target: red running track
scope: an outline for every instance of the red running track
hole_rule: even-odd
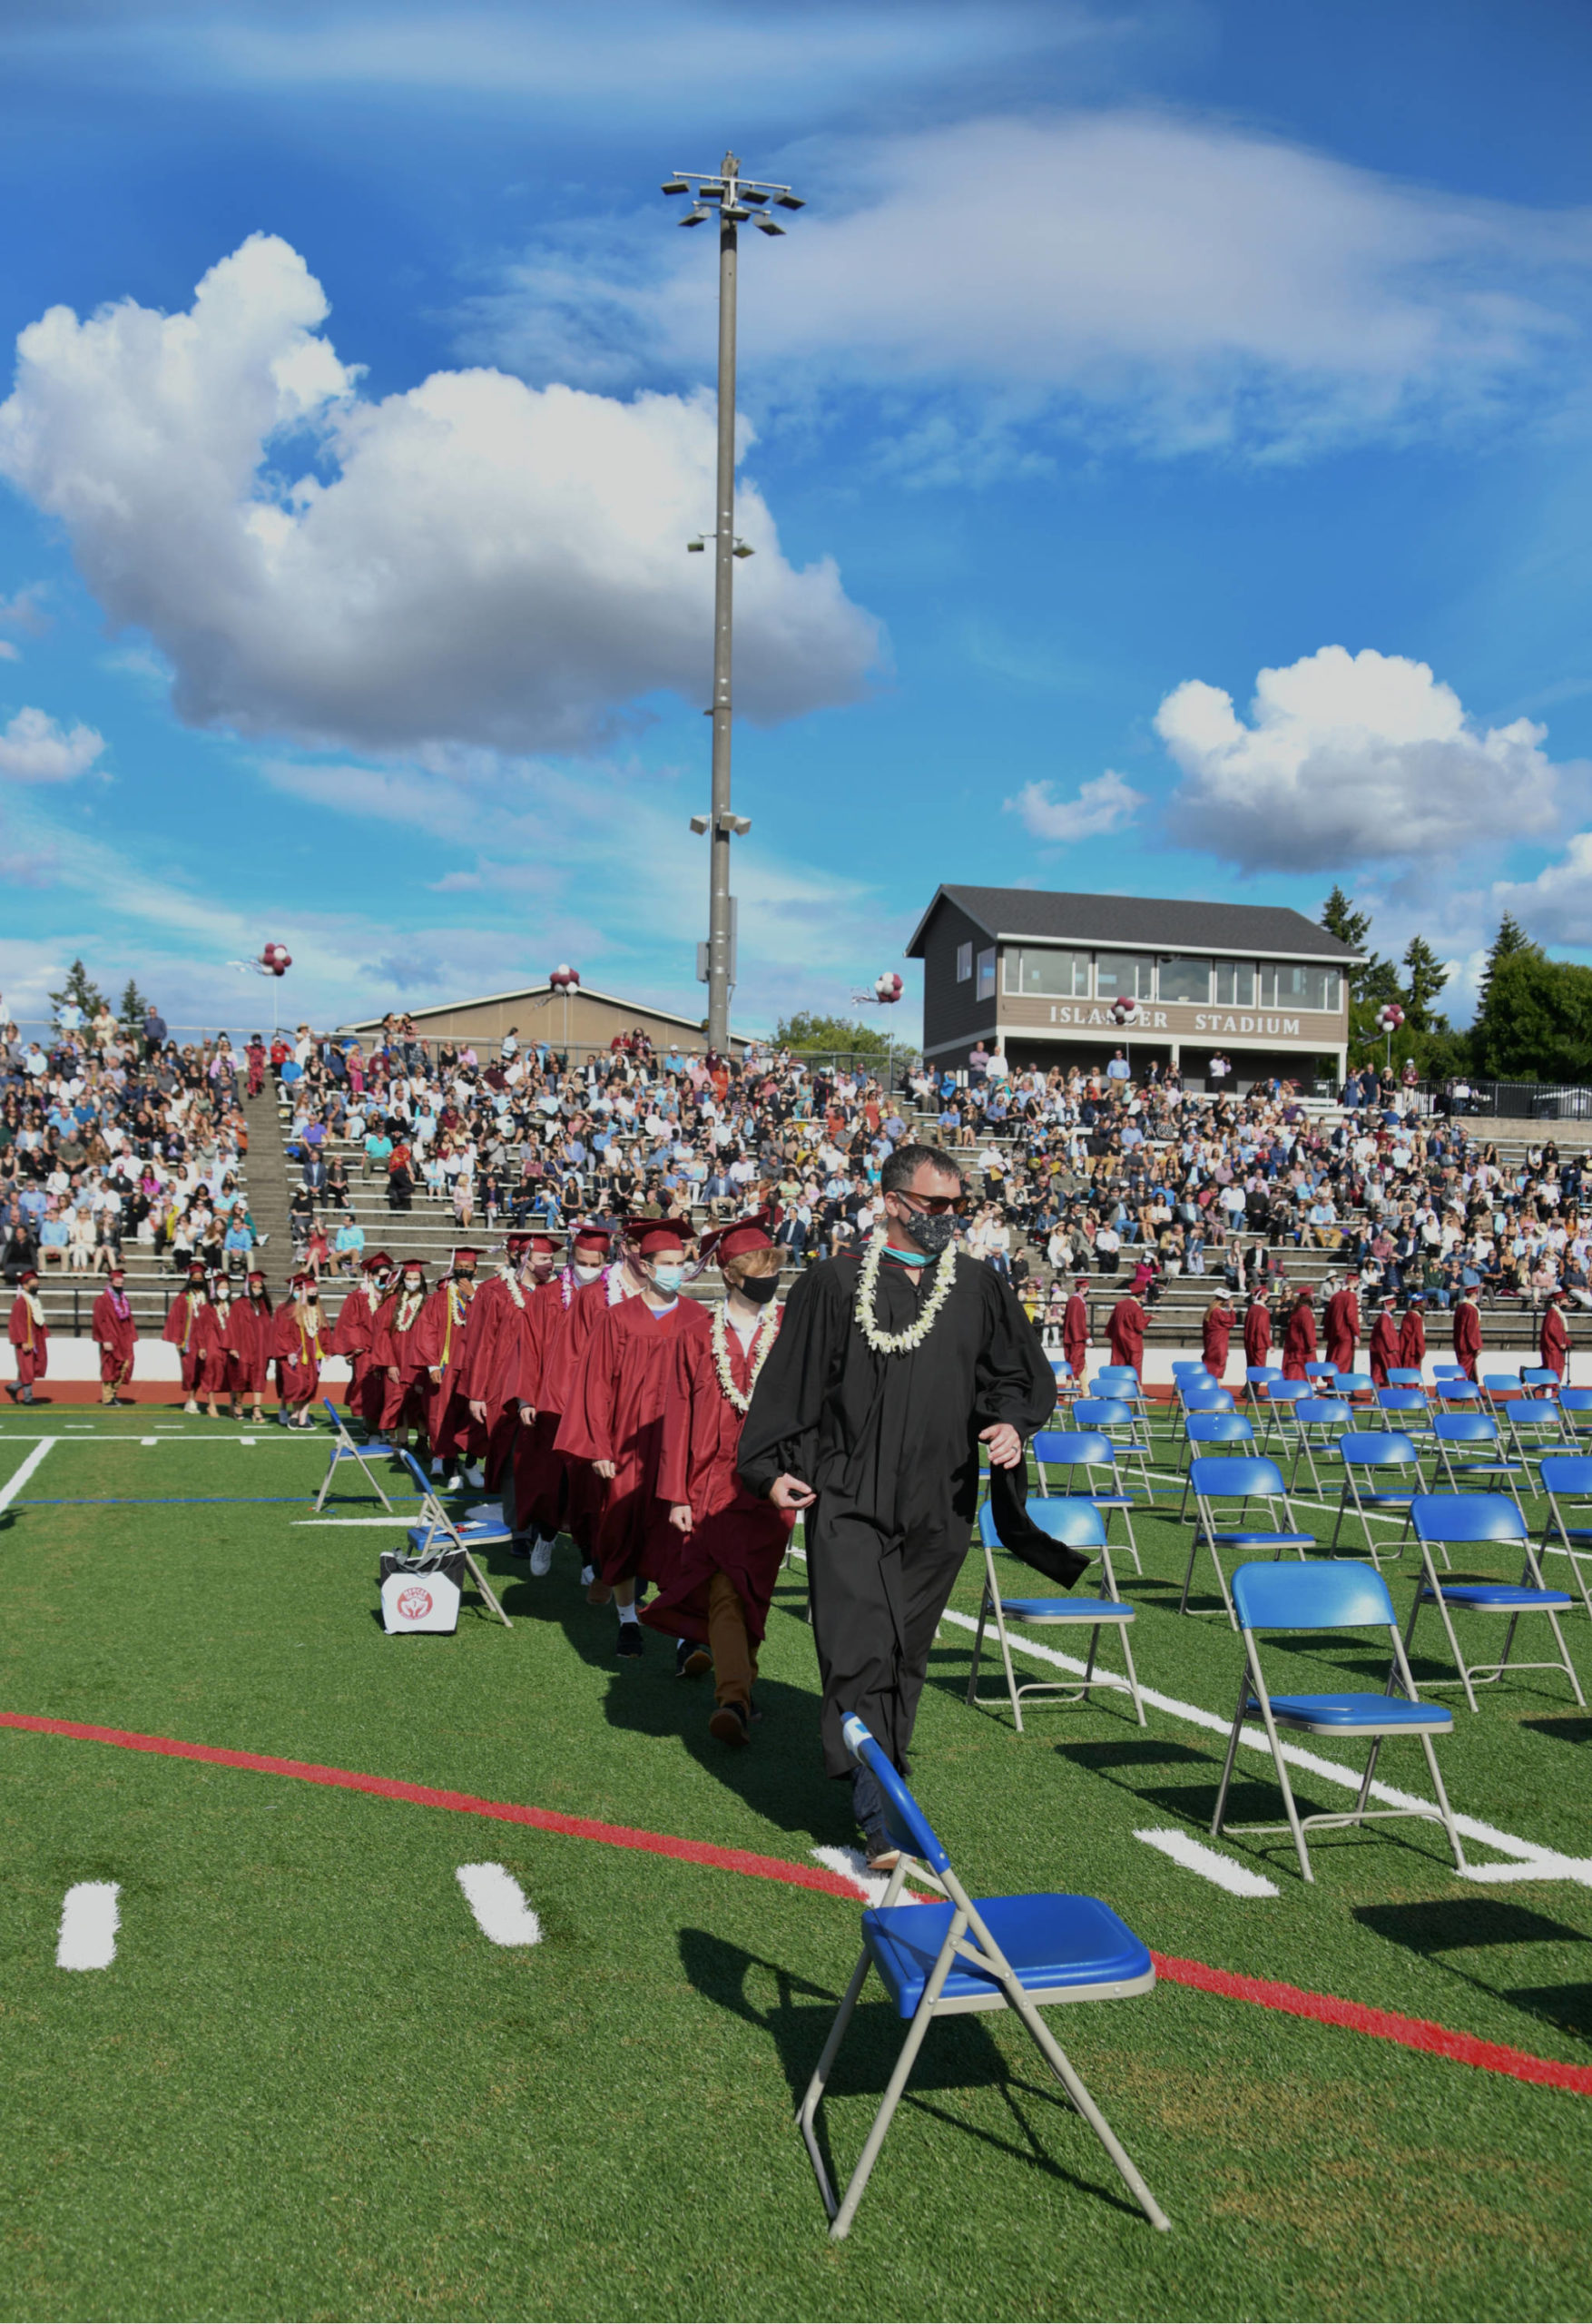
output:
[[[732,1848],[337,1768],[72,1721],[0,1710],[0,1727],[275,1776],[493,1819],[774,1881],[859,1903],[859,1893],[850,1882],[830,1871]],[[1535,2084],[1592,2096],[1592,2068],[1544,2058],[1417,2019],[1283,1983],[1234,1974],[1196,1961],[1153,1954],[1158,1977],[1203,1991],[1394,2043],[1412,2050]]]

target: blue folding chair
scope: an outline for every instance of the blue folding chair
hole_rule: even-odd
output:
[[[422,1556],[433,1554],[441,1543],[460,1552],[480,1595],[506,1628],[513,1626],[473,1554],[477,1549],[513,1541],[512,1530],[498,1518],[454,1519],[413,1454],[404,1449],[399,1456],[412,1472],[422,1497],[417,1521],[407,1529],[411,1553]]]
[[[1368,1555],[1380,1567],[1380,1551],[1369,1528],[1372,1513],[1402,1514],[1406,1521],[1391,1554],[1398,1558],[1409,1530],[1409,1512],[1412,1501],[1424,1488],[1418,1452],[1410,1436],[1400,1432],[1347,1432],[1337,1444],[1344,1472],[1330,1551],[1336,1552],[1344,1514],[1351,1510],[1361,1521]],[[1405,1473],[1397,1487],[1362,1484],[1365,1474],[1396,1469]]]
[[[1075,1398],[1079,1392],[1079,1384],[1069,1364],[1065,1358],[1053,1356],[1049,1360],[1056,1383],[1056,1399],[1058,1403]]]
[[[1186,1424],[1188,1450],[1191,1462],[1197,1447],[1225,1446],[1229,1448],[1242,1447],[1252,1452],[1254,1448],[1253,1425],[1245,1414],[1234,1413],[1190,1415]],[[1183,1494],[1176,1520],[1180,1524],[1186,1516],[1189,1480],[1185,1469]]]
[[[1120,1398],[1081,1397],[1073,1406],[1068,1416],[1077,1429],[1107,1434],[1120,1457],[1131,1457],[1138,1462],[1148,1498],[1153,1500],[1148,1472],[1153,1452],[1148,1439],[1147,1423],[1140,1423],[1129,1404]]]
[[[1174,1383],[1185,1379],[1205,1382],[1212,1385],[1219,1385],[1203,1360],[1176,1360],[1171,1367]]]
[[[1219,1552],[1221,1548],[1271,1549],[1279,1559],[1284,1548],[1293,1548],[1301,1557],[1317,1546],[1314,1535],[1299,1530],[1279,1464],[1267,1457],[1200,1458],[1192,1461],[1190,1472],[1196,1502],[1195,1527],[1178,1611],[1186,1613],[1195,1559],[1202,1544],[1209,1551],[1230,1621],[1234,1620],[1233,1609]],[[1239,1524],[1223,1529],[1217,1526],[1214,1503],[1235,1500],[1239,1505]],[[1258,1499],[1266,1502],[1270,1524],[1260,1530],[1243,1521],[1249,1503]]]
[[[1523,1393],[1502,1406],[1515,1450],[1527,1458],[1551,1449],[1568,1449],[1574,1441],[1567,1437],[1558,1401],[1554,1397]]]
[[[1489,1373],[1479,1375],[1479,1384],[1484,1401],[1495,1413],[1506,1399],[1522,1393],[1520,1377],[1516,1374]]]
[[[1304,1365],[1304,1375],[1307,1381],[1321,1384],[1325,1383],[1329,1387],[1334,1385],[1338,1377],[1337,1367],[1329,1361],[1309,1362]],[[1323,1389],[1318,1387],[1317,1393],[1324,1393]]]
[[[1458,1869],[1466,1869],[1461,1845],[1433,1749],[1433,1736],[1452,1733],[1452,1716],[1447,1708],[1420,1701],[1387,1585],[1374,1566],[1348,1561],[1289,1566],[1256,1562],[1239,1567],[1233,1576],[1233,1595],[1244,1647],[1244,1668],[1211,1829],[1214,1837],[1223,1837],[1223,1813],[1245,1718],[1259,1709],[1288,1817],[1286,1824],[1226,1825],[1227,1833],[1292,1832],[1303,1879],[1314,1885],[1305,1829],[1334,1828],[1413,1816],[1443,1823]],[[1386,1628],[1394,1658],[1384,1693],[1270,1694],[1263,1674],[1257,1633],[1262,1630],[1322,1631]],[[1278,1729],[1321,1736],[1368,1738],[1371,1747],[1353,1812],[1299,1816]],[[1416,1737],[1423,1746],[1437,1804],[1371,1810],[1367,1805],[1381,1744],[1398,1735]],[[1395,1677],[1404,1692],[1393,1693]]]
[[[853,1714],[842,1726],[848,1751],[873,1775],[883,1799],[886,1829],[900,1854],[880,1905],[861,1914],[862,1951],[797,2116],[830,2221],[831,2241],[846,2237],[929,2024],[937,2016],[1010,2008],[1017,2013],[1078,2112],[1088,2124],[1152,2226],[1166,2231],[1166,2218],[1039,2013],[1062,2003],[1125,1998],[1149,1992],[1155,1979],[1149,1950],[1106,1905],[1089,1896],[1039,1893],[973,1900],[921,1809],[863,1722]],[[909,2026],[858,2162],[838,2204],[819,2143],[816,2119],[823,2093],[870,1967],[877,1970],[898,2015]],[[934,1892],[938,1902],[899,1902],[909,1874]]]
[[[1389,1367],[1388,1373],[1389,1386],[1396,1388],[1417,1388],[1424,1391],[1424,1380],[1420,1367]]]
[[[993,1557],[1000,1543],[988,1502],[980,1510],[980,1533],[985,1562],[985,1586],[974,1644],[967,1699],[969,1706],[993,1707],[991,1699],[978,1694],[978,1672],[987,1624],[993,1616],[1003,1663],[1007,1693],[1017,1733],[1023,1732],[1021,1698],[1025,1695],[1058,1696],[1070,1702],[1089,1700],[1102,1630],[1113,1630],[1120,1639],[1127,1682],[1139,1726],[1146,1724],[1127,1632],[1135,1618],[1135,1608],[1121,1599],[1111,1565],[1105,1520],[1091,1500],[1059,1498],[1030,1500],[1027,1513],[1047,1535],[1075,1550],[1096,1551],[1101,1558],[1106,1593],[1104,1598],[1047,1597],[1002,1597]],[[1007,1616],[1023,1623],[1089,1629],[1091,1632],[1086,1672],[1082,1682],[1016,1681],[1007,1626]]]
[[[1258,1415],[1268,1400],[1271,1387],[1282,1378],[1280,1364],[1273,1366],[1245,1366],[1243,1396],[1254,1414]]]
[[[1336,1376],[1333,1393],[1340,1398],[1350,1400],[1364,1399],[1368,1403],[1374,1397],[1375,1383],[1369,1373],[1340,1372]]]
[[[1462,1364],[1452,1360],[1442,1361],[1433,1360],[1431,1368],[1435,1382],[1456,1377],[1466,1377]]]
[[[1479,1413],[1437,1414],[1431,1427],[1442,1479],[1450,1492],[1506,1490],[1519,1506],[1519,1480],[1530,1478],[1526,1462],[1507,1456],[1499,1443],[1498,1424],[1489,1415]]]
[[[1560,1375],[1550,1367],[1523,1367],[1520,1374],[1521,1386],[1541,1395],[1557,1396],[1560,1387]]]
[[[1296,1439],[1297,1428],[1294,1413],[1295,1406],[1309,1396],[1309,1384],[1302,1380],[1285,1379],[1279,1375],[1270,1385],[1265,1404],[1265,1423],[1260,1441],[1263,1451],[1268,1445],[1274,1429],[1282,1443],[1286,1446],[1291,1437]]]
[[[1386,1424],[1408,1436],[1420,1446],[1429,1449],[1431,1443],[1430,1406],[1423,1392],[1406,1386],[1389,1386],[1375,1393],[1375,1403],[1379,1413],[1388,1416]]]
[[[1056,1467],[1066,1472],[1060,1489],[1061,1498],[1076,1497],[1075,1477],[1080,1469],[1084,1472],[1084,1494],[1107,1519],[1114,1510],[1123,1516],[1127,1548],[1140,1576],[1144,1572],[1132,1525],[1135,1503],[1118,1473],[1116,1463],[1121,1449],[1100,1430],[1085,1430],[1075,1432],[1040,1431],[1030,1441],[1041,1497],[1051,1496],[1050,1468]]]
[[[1592,1503],[1592,1457],[1580,1453],[1548,1453],[1542,1456],[1538,1472],[1549,1511],[1538,1555],[1567,1553],[1588,1617],[1592,1620],[1592,1600],[1582,1561],[1592,1558],[1592,1528],[1567,1526],[1564,1512],[1565,1505]]]
[[[1435,1383],[1435,1395],[1437,1403],[1443,1411],[1479,1411],[1482,1402],[1481,1390],[1477,1383],[1460,1374],[1453,1375],[1445,1374]]]
[[[393,1505],[378,1479],[368,1464],[369,1458],[398,1457],[401,1448],[388,1443],[370,1442],[362,1445],[355,1441],[343,1416],[330,1399],[322,1397],[323,1405],[330,1419],[333,1433],[328,1471],[313,1504],[318,1514],[322,1510],[340,1463],[351,1460],[358,1465],[386,1512],[393,1514]]]
[[[1559,1629],[1558,1613],[1570,1610],[1574,1602],[1567,1593],[1546,1588],[1520,1509],[1507,1494],[1420,1494],[1412,1504],[1411,1520],[1421,1551],[1425,1581],[1417,1590],[1403,1638],[1410,1647],[1422,1605],[1437,1603],[1459,1677],[1455,1680],[1428,1680],[1429,1686],[1462,1686],[1471,1712],[1478,1710],[1474,1684],[1499,1683],[1507,1668],[1517,1671],[1558,1669],[1567,1674],[1577,1705],[1585,1708],[1585,1699]],[[1431,1557],[1434,1546],[1446,1548],[1499,1545],[1520,1550],[1523,1565],[1520,1583],[1440,1578]],[[1508,1617],[1503,1654],[1497,1663],[1466,1664],[1450,1610],[1456,1608]],[[1520,1618],[1535,1614],[1546,1616],[1559,1650],[1558,1661],[1510,1662],[1512,1645]]]
[[[1566,1387],[1560,1391],[1558,1400],[1563,1429],[1567,1442],[1592,1443],[1592,1390]]]
[[[1315,1458],[1317,1452],[1324,1452],[1335,1446],[1339,1435],[1352,1426],[1353,1410],[1345,1399],[1322,1395],[1300,1399],[1292,1408],[1299,1436],[1289,1477],[1290,1492],[1295,1490],[1302,1460],[1309,1468],[1317,1494],[1323,1491]]]

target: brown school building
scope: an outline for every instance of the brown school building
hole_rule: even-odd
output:
[[[1299,912],[1286,908],[981,887],[940,886],[906,950],[925,963],[924,1049],[929,1066],[961,1068],[979,1040],[989,1049],[1001,1039],[1012,1067],[1103,1066],[1122,1048],[1137,1073],[1153,1059],[1178,1067],[1187,1086],[1205,1087],[1210,1059],[1218,1050],[1231,1060],[1230,1089],[1274,1075],[1293,1078],[1309,1093],[1318,1073],[1346,1075],[1350,970],[1361,957]],[[1120,1026],[1111,1015],[1114,1003],[1131,999],[1138,1004],[1135,1021]]]

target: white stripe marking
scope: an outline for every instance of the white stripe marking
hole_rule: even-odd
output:
[[[160,1440],[154,1436],[146,1436],[139,1440],[141,1446],[147,1447],[153,1447],[157,1445]]]
[[[73,1972],[108,1968],[115,1957],[119,1914],[119,1884],[90,1882],[76,1884],[66,1892],[63,1905],[56,1956],[57,1966]]]
[[[0,1486],[0,1511],[5,1509],[34,1474],[52,1447],[58,1440],[53,1436],[44,1436],[4,1486]]]
[[[825,1846],[814,1846],[810,1852],[815,1860],[853,1885],[861,1897],[875,1908],[881,1905],[888,1887],[889,1875],[871,1872],[861,1851],[855,1847]]]
[[[1532,1879],[1568,1879],[1592,1886],[1592,1859],[1574,1859],[1543,1852],[1539,1857],[1526,1861],[1469,1866],[1459,1876],[1482,1883],[1494,1884]]]
[[[1176,1863],[1208,1880],[1232,1895],[1243,1897],[1275,1897],[1281,1893],[1275,1884],[1224,1855],[1196,1841],[1186,1832],[1174,1828],[1136,1829],[1133,1837],[1155,1848]]]
[[[458,1866],[456,1876],[479,1928],[492,1944],[505,1947],[528,1947],[541,1942],[541,1925],[519,1885],[506,1868],[496,1863],[486,1862]]]

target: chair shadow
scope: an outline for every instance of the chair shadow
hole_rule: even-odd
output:
[[[1528,2014],[1583,2040],[1592,2042],[1592,1983],[1514,1987],[1494,1983],[1450,1956],[1457,1953],[1539,1944],[1592,1943],[1584,1931],[1505,1899],[1476,1899],[1357,1907],[1353,1916],[1368,1929],[1428,1961],[1440,1956],[1443,1968],[1479,1992],[1508,2002]]]
[[[1592,1718],[1577,1715],[1562,1718],[1547,1717],[1528,1718],[1519,1723],[1526,1728],[1570,1744],[1592,1744]]]
[[[1135,2220],[1143,2216],[1113,2179],[1086,2178],[1047,2153],[1019,2104],[1019,2096],[1074,2116],[1073,2103],[1058,2083],[1034,2083],[1015,2073],[978,2015],[944,2018],[929,2029],[900,2104],[955,2128],[1076,2191],[1099,2197]],[[771,2038],[786,2079],[793,2114],[801,2104],[829,2035],[841,1996],[710,1932],[687,1927],[680,1935],[681,1965],[696,1992]],[[888,2001],[869,2002],[865,1986],[826,2087],[825,2097],[880,2099],[906,2035],[907,2024]],[[995,2089],[1021,2134],[1021,2144],[929,2102],[929,2093]],[[816,2134],[832,2185],[843,2185],[854,2163],[836,2166],[821,2107]],[[746,1990],[753,1972],[773,1980],[774,2000],[762,2007]]]

